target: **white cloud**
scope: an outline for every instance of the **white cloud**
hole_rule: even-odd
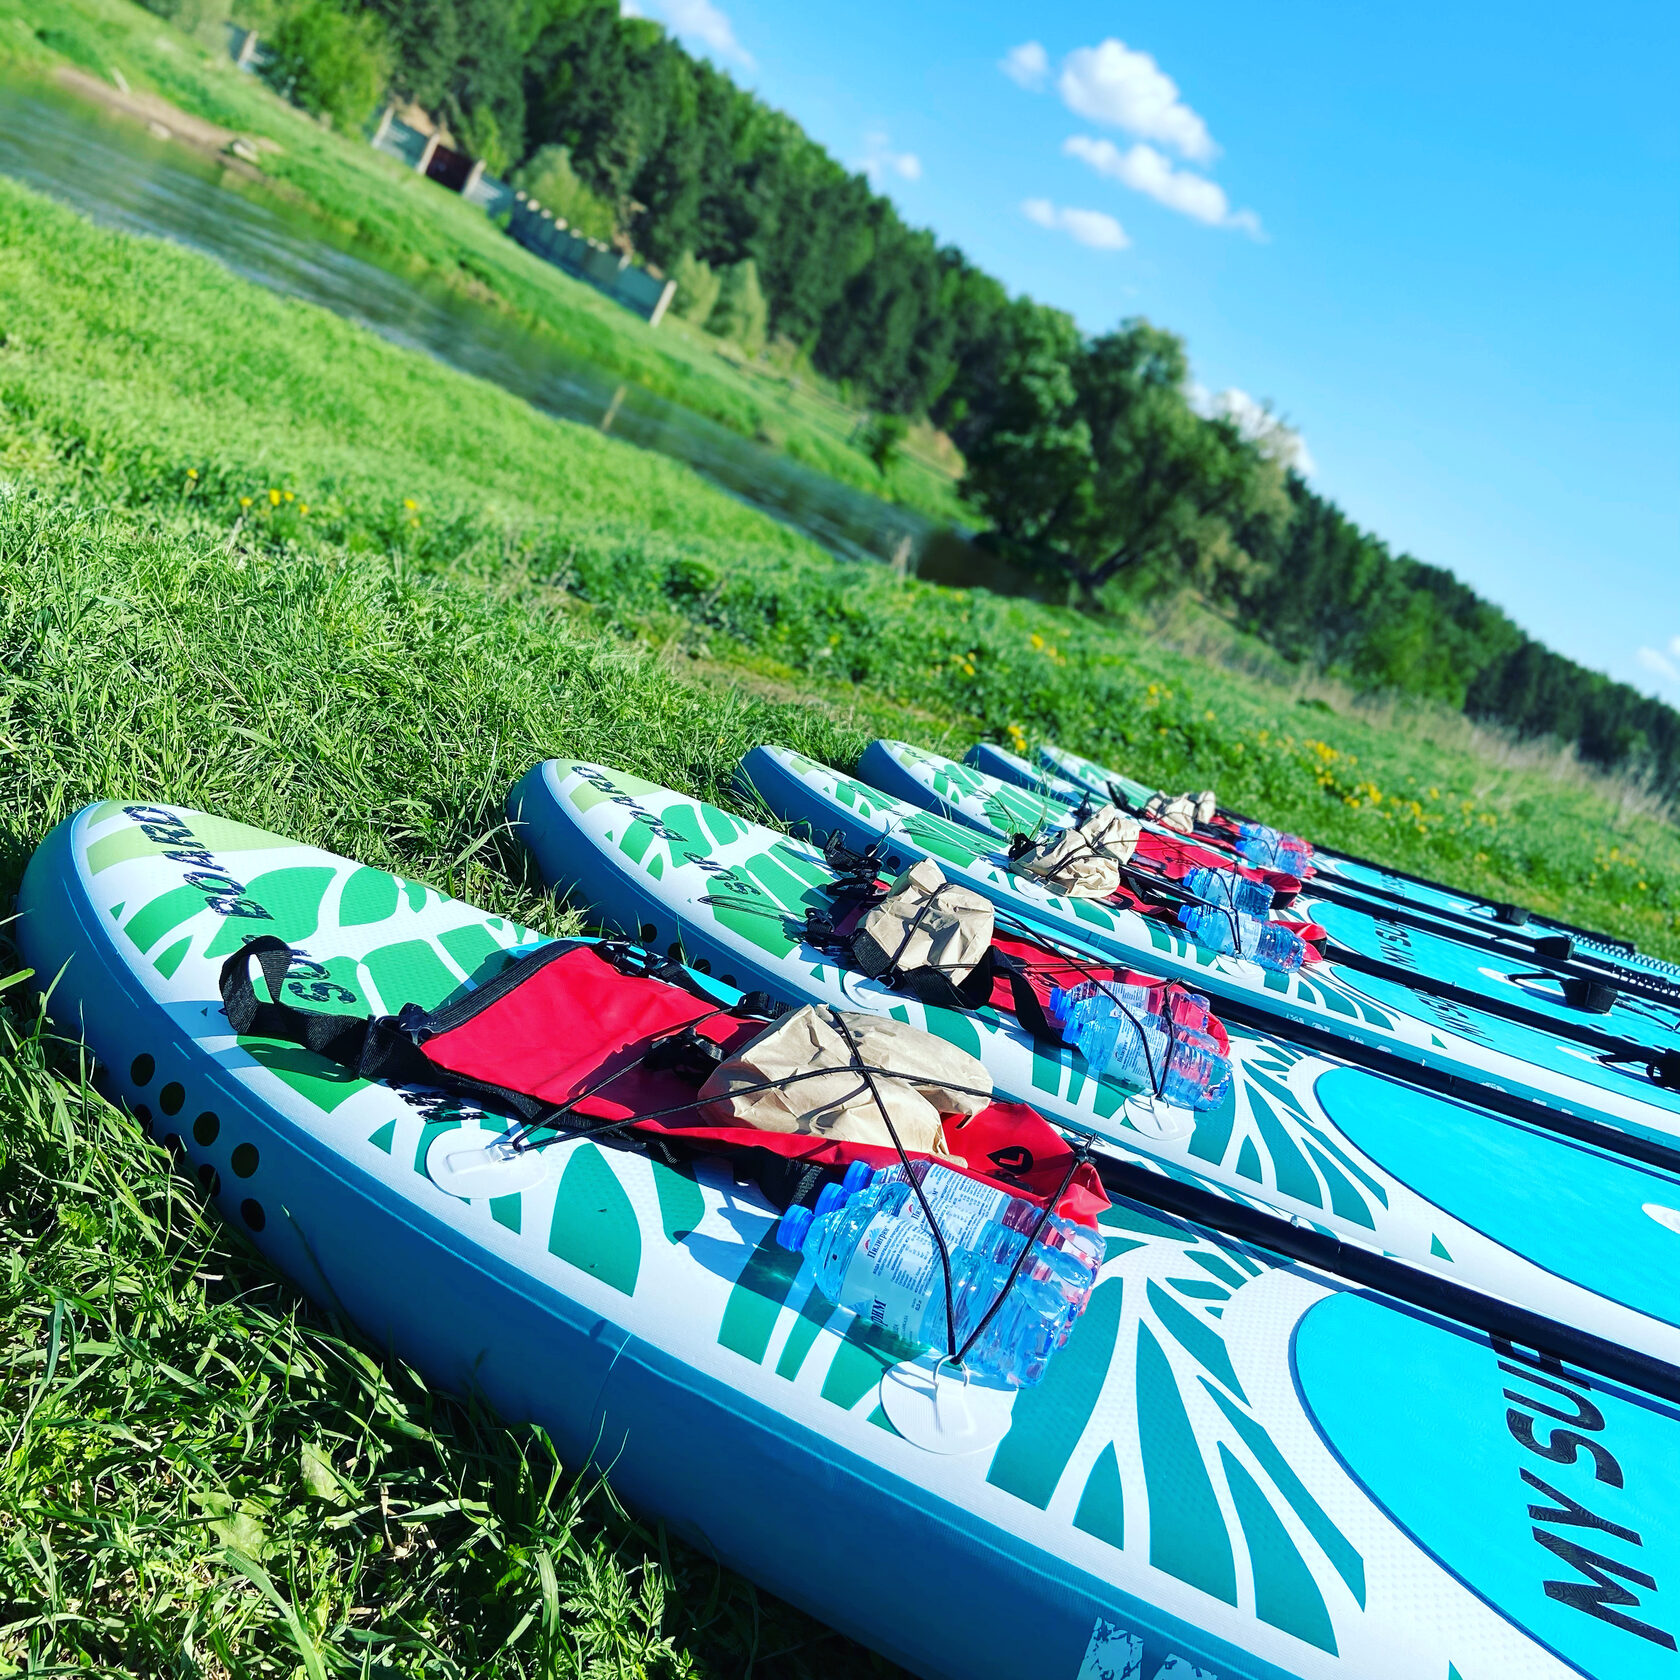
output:
[[[1117,219],[1103,211],[1055,206],[1049,199],[1031,198],[1022,202],[1021,211],[1028,219],[1045,228],[1065,232],[1078,243],[1097,250],[1123,250],[1131,242]]]
[[[1670,683],[1680,682],[1680,669],[1668,655],[1654,648],[1643,646],[1637,650],[1636,659],[1644,669]],[[1676,637],[1669,644],[1669,653],[1680,657],[1680,637]]]
[[[1041,91],[1049,77],[1049,61],[1045,48],[1038,41],[1028,41],[1011,49],[999,65],[1004,74],[1028,91]]]
[[[653,0],[654,7],[672,33],[686,40],[696,42],[721,59],[734,63],[747,70],[756,69],[756,61],[737,40],[730,19],[710,0]],[[629,14],[638,0],[620,0],[621,11]]]
[[[1063,153],[1084,160],[1092,169],[1150,197],[1174,211],[1210,226],[1237,227],[1257,238],[1261,236],[1260,219],[1250,210],[1232,212],[1225,191],[1215,182],[1193,171],[1177,168],[1162,152],[1140,141],[1123,150],[1109,139],[1075,134],[1064,143]]]
[[[1218,151],[1202,118],[1180,99],[1177,86],[1148,53],[1131,49],[1118,39],[1110,38],[1096,46],[1075,49],[1064,61],[1057,86],[1066,105],[1078,114],[1148,140],[1160,141],[1194,162],[1209,162]]]
[[[622,17],[635,18],[640,18],[644,16],[641,7],[636,0],[619,0],[619,12]]]
[[[1282,421],[1269,406],[1234,386],[1214,394],[1198,383],[1191,383],[1188,394],[1193,407],[1210,418],[1223,418],[1232,421],[1241,435],[1256,445],[1268,457],[1306,477],[1316,473],[1316,464],[1299,433]]]
[[[911,152],[896,153],[891,149],[889,135],[883,131],[875,131],[864,136],[866,153],[859,165],[877,187],[888,174],[895,174],[906,180],[915,181],[922,177],[922,165],[918,155]]]

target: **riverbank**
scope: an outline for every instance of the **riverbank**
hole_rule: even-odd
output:
[[[677,463],[539,414],[495,387],[459,376],[312,307],[280,300],[183,249],[108,233],[9,183],[0,182],[0,304],[8,337],[0,352],[0,459],[51,493],[273,556],[392,555],[439,578],[590,621],[630,643],[687,651],[832,706],[856,707],[886,727],[959,749],[979,734],[1049,736],[1161,783],[1215,784],[1230,803],[1340,847],[1589,925],[1605,925],[1658,953],[1680,952],[1680,834],[1619,800],[1605,784],[1502,758],[1468,735],[1435,727],[1422,707],[1401,728],[1163,648],[1144,631],[1024,601],[900,581],[886,568],[838,566],[796,533],[711,488]]]
[[[325,231],[394,270],[486,303],[565,352],[768,446],[849,486],[945,522],[972,523],[954,488],[961,460],[940,451],[933,435],[917,436],[883,476],[852,440],[865,415],[834,400],[815,379],[748,362],[714,339],[671,319],[655,330],[513,244],[472,205],[370,148],[360,136],[335,135],[235,68],[218,42],[208,45],[126,0],[0,0],[0,73],[36,77],[148,127],[153,124],[241,176],[246,190],[266,189],[319,219]],[[236,139],[250,149],[246,157],[227,150]]]

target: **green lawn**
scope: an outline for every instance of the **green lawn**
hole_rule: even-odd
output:
[[[311,308],[282,301],[177,248],[105,233],[7,182],[0,188],[0,902],[48,826],[90,799],[133,795],[205,807],[396,870],[538,926],[562,926],[500,822],[506,786],[540,756],[586,754],[727,803],[730,770],[750,744],[778,739],[845,766],[882,729],[959,751],[981,734],[1049,735],[1171,785],[1214,783],[1231,803],[1312,835],[1680,952],[1680,845],[1673,830],[1588,779],[1500,762],[1443,713],[1356,715],[1156,646],[1142,628],[895,580],[886,568],[844,566],[674,463],[558,421]],[[572,1483],[537,1436],[503,1431],[367,1354],[347,1328],[311,1311],[210,1217],[131,1122],[88,1093],[72,1047],[42,1041],[20,980],[0,1021],[0,1236],[7,1258],[0,1407],[0,1661],[33,1672],[241,1675],[573,1675],[600,1654],[625,1674],[866,1675],[885,1666],[616,1512],[605,1492]]]
[[[335,238],[397,272],[449,286],[511,316],[559,347],[854,487],[947,520],[973,520],[956,495],[954,471],[925,452],[901,456],[884,477],[850,440],[862,416],[824,392],[814,374],[797,381],[767,365],[746,363],[735,350],[673,318],[656,329],[512,243],[476,208],[367,145],[360,135],[336,135],[277,97],[260,80],[236,71],[226,55],[126,0],[0,0],[0,72],[38,76],[66,63],[163,98],[197,117],[275,144],[262,152],[261,170],[291,205],[313,214]]]

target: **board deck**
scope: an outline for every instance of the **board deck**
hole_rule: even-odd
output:
[[[355,1012],[437,1005],[492,976],[534,940],[529,930],[387,873],[203,813],[133,801],[86,808],[46,837],[25,874],[17,931],[62,1029],[83,1031],[117,1099],[175,1147],[225,1214],[303,1287],[443,1386],[478,1389],[505,1418],[541,1420],[571,1467],[601,1464],[624,1499],[781,1595],[928,1677],[1183,1680],[1653,1679],[1672,1673],[1680,1556],[1680,1418],[1598,1379],[1263,1258],[1205,1230],[1121,1204],[1104,1219],[1108,1253],[1095,1297],[1041,1387],[1016,1395],[1006,1436],[981,1454],[935,1458],[896,1436],[874,1398],[883,1367],[902,1354],[813,1294],[808,1276],[769,1240],[774,1212],[724,1170],[678,1173],[632,1150],[577,1139],[553,1147],[551,1176],[510,1199],[463,1201],[441,1192],[424,1171],[432,1138],[496,1120],[433,1091],[365,1083],[296,1047],[231,1035],[218,1002],[217,971],[251,934],[277,934],[295,953],[287,991],[306,1006]],[[1579,1449],[1560,1452],[1557,1417],[1574,1419]]]
[[[1149,968],[1208,994],[1264,1010],[1284,1038],[1297,1026],[1328,1032],[1402,1061],[1420,1064],[1667,1147],[1680,1140],[1680,1092],[1659,1086],[1639,1067],[1611,1067],[1594,1050],[1532,1026],[1474,1009],[1397,981],[1324,962],[1287,975],[1198,946],[1172,925],[1104,902],[1063,897],[1011,868],[1005,845],[970,824],[952,821],[784,748],[765,746],[748,753],[738,773],[766,808],[809,835],[838,831],[857,849],[885,840],[889,858],[933,857],[949,875],[991,898],[1002,911],[1134,966]]]

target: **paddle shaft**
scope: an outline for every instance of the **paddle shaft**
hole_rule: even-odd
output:
[[[1104,1154],[1094,1157],[1105,1188],[1128,1199],[1213,1229],[1242,1242],[1382,1293],[1495,1338],[1545,1352],[1609,1379],[1672,1402],[1680,1402],[1680,1367],[1394,1259],[1320,1231]]]

